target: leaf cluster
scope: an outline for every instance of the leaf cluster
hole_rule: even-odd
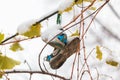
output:
[[[40,33],[41,29],[41,24],[38,24],[30,26],[29,30],[23,33],[22,35],[30,38],[40,36],[41,34],[40,35],[41,31]]]

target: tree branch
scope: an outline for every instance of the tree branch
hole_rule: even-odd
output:
[[[58,13],[60,11],[55,10],[57,11],[55,11],[48,15],[43,18],[40,19],[40,20],[33,24],[34,25],[35,25],[45,20]]]
[[[1,46],[4,42],[5,42],[13,38],[19,34],[17,33],[7,38],[0,43]]]
[[[14,70],[12,71],[5,71],[5,74],[14,74],[18,73],[18,74],[22,73],[31,74],[37,73],[38,74],[43,74],[52,76],[65,80],[70,80],[68,79],[67,79],[64,77],[58,75],[52,74],[54,73],[50,73],[39,71],[20,71]]]
[[[59,11],[58,12],[57,10],[53,12],[48,15],[47,15],[39,20],[32,25],[35,25],[45,20],[58,13]],[[1,44],[2,44],[7,41],[17,36],[18,35],[20,34],[17,33],[7,38],[3,41],[0,43]]]
[[[113,12],[116,17],[120,20],[120,16],[110,3],[108,3],[108,5]]]

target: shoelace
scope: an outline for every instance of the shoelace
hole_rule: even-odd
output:
[[[53,57],[52,53],[50,56],[49,54],[46,58],[46,61],[50,61],[52,59],[50,58],[54,58]]]
[[[66,45],[67,43],[67,39],[66,34],[61,34],[57,36],[58,39]]]

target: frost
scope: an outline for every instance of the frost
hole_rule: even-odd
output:
[[[74,0],[63,0],[59,6],[58,10],[61,12],[63,12],[67,9],[69,9],[73,6],[74,2]]]
[[[62,32],[63,31],[59,29],[62,28],[60,25],[56,25],[54,26],[53,26],[47,29],[43,32],[41,33],[41,37],[44,42],[48,42],[52,39],[58,34]],[[54,38],[53,42],[55,40]]]

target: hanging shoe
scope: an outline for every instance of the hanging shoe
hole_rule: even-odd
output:
[[[77,37],[73,37],[75,38],[70,39],[67,44],[64,48],[65,49],[61,49],[59,53],[60,54],[58,54],[51,59],[49,63],[52,69],[57,69],[61,67],[64,63],[72,54],[76,53],[79,49],[79,45],[80,39]]]

